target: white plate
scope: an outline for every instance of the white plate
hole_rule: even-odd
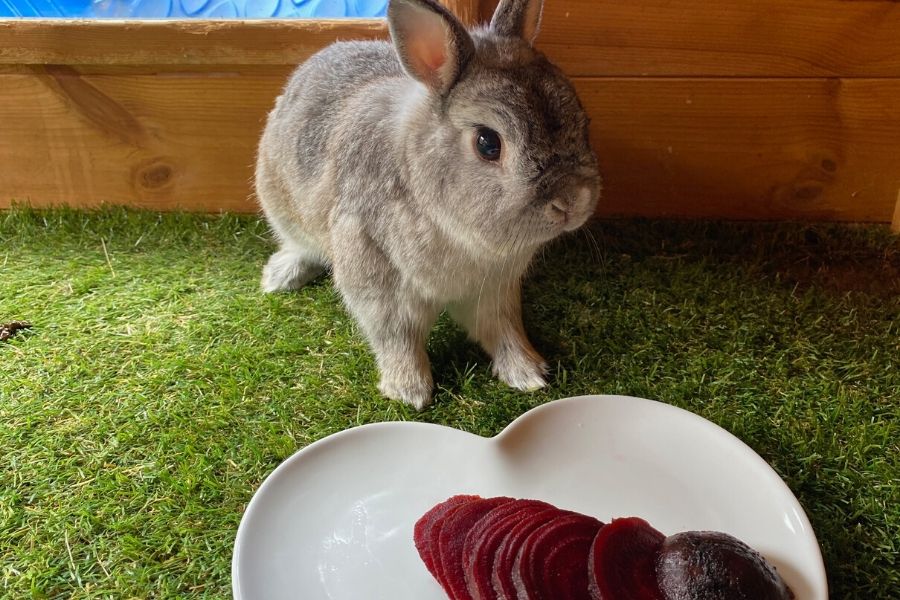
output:
[[[816,538],[801,506],[776,473],[751,449],[723,429],[691,413],[656,401],[616,396],[587,396],[556,401],[527,412],[492,439],[437,425],[402,422],[380,423],[349,429],[316,442],[290,457],[266,479],[247,507],[238,531],[232,564],[233,590],[236,600],[447,600],[413,548],[413,524],[428,508],[454,494],[500,495],[539,499],[607,521],[613,517],[638,515],[666,534],[689,530],[717,530],[733,534],[758,550],[774,564],[800,600],[828,600],[825,572]]]

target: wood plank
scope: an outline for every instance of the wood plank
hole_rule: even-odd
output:
[[[900,77],[900,3],[895,0],[724,0],[639,0],[547,0],[538,45],[571,76],[679,76],[809,77],[818,76],[867,77]],[[497,0],[485,0],[482,4],[482,21],[489,19]]]
[[[389,36],[384,19],[342,19],[166,20],[0,19],[0,72],[8,72],[13,66],[51,64],[94,65],[297,65],[323,47],[338,40],[367,39],[385,39]],[[478,19],[480,0],[442,0],[465,23],[475,25]]]
[[[470,26],[478,23],[480,16],[480,8],[481,0],[439,0],[444,4],[465,24]]]
[[[600,214],[758,219],[810,219],[891,222],[900,181],[900,80],[894,79],[580,79],[575,82],[593,120],[592,133],[607,183]],[[119,203],[157,209],[252,211],[256,208],[248,198],[256,143],[265,117],[288,72],[253,75],[218,73],[83,75],[68,67],[51,67],[41,73],[0,75],[0,120],[5,126],[0,141],[0,206],[19,199],[40,206],[63,203],[79,206]]]
[[[203,211],[253,211],[252,202],[248,200],[256,143],[266,114],[285,79],[286,72],[278,76],[219,73],[143,75],[81,75],[69,67],[50,67],[42,74],[0,75],[0,122],[4,123],[4,134],[0,138],[0,191],[0,205],[16,199],[38,205],[62,204],[93,207],[107,202],[161,210],[180,208]]]
[[[27,19],[23,20],[0,20],[0,65],[58,64],[79,65],[174,65],[262,64],[296,65],[330,43],[342,39],[370,39],[387,37],[386,21],[380,19],[286,20],[136,20],[122,21],[100,20]]]
[[[707,0],[644,0],[626,3],[619,0],[547,0],[539,45],[572,76],[592,76],[891,77],[900,77],[900,3],[893,0],[720,0],[712,4]],[[113,64],[136,65],[175,64],[296,64],[335,39],[386,37],[386,28],[383,20],[342,20],[176,21],[88,21],[38,20],[0,21],[0,64]],[[445,0],[457,10],[467,13],[477,4],[477,0]],[[487,20],[496,0],[485,0],[482,4],[482,20]]]
[[[900,190],[898,190],[898,194],[896,203],[891,224],[891,230],[895,233],[900,234]]]
[[[606,178],[606,204],[600,210],[606,214],[753,219],[806,219],[889,223],[900,180],[900,79],[666,79],[578,79],[575,83],[592,119],[592,135]]]

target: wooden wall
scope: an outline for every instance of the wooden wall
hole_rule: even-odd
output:
[[[890,222],[895,212],[900,188],[900,3],[887,0],[678,0],[547,0],[539,46],[571,75],[593,120],[592,135],[607,182],[600,214],[758,219],[803,219]],[[121,203],[157,209],[254,211],[250,183],[255,146],[265,115],[293,65],[334,39],[385,36],[384,24],[376,21],[308,22],[130,22],[0,22],[0,207],[19,199],[36,205]],[[490,18],[491,0],[455,0],[454,7],[474,20]]]

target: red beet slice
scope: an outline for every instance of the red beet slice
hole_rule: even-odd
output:
[[[484,516],[470,531],[466,538],[463,550],[463,566],[469,595],[475,600],[497,600],[498,596],[492,584],[492,578],[497,551],[509,532],[524,519],[538,512],[555,508],[550,504],[535,500],[517,500],[496,507]]]
[[[656,579],[656,564],[665,536],[639,517],[617,518],[601,529],[594,541],[588,562],[591,599],[596,600],[664,600]]]
[[[495,554],[492,582],[498,600],[517,600],[517,593],[513,576],[513,568],[516,558],[524,540],[534,531],[553,519],[572,513],[555,508],[537,512],[528,517],[523,519],[511,529],[499,546]]]
[[[468,502],[455,507],[446,513],[441,525],[436,529],[439,557],[436,561],[439,575],[438,580],[452,600],[471,600],[468,590],[463,564],[463,551],[466,537],[470,530],[487,514],[494,508],[513,501],[510,497],[497,497]]]
[[[448,511],[458,506],[476,500],[480,500],[480,496],[466,495],[458,495],[436,505],[423,515],[416,523],[414,529],[414,542],[419,554],[429,571],[436,579],[440,580],[436,571],[435,564],[437,545],[437,540],[434,534],[435,525],[440,523]]]
[[[518,553],[513,568],[513,578],[519,600],[591,600],[588,588],[588,558],[595,538],[603,524],[595,518],[579,514],[568,514],[554,519],[535,530],[524,540]]]

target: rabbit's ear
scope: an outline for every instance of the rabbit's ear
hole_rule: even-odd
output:
[[[493,15],[490,26],[493,31],[499,35],[510,37],[521,37],[531,45],[537,36],[541,19],[543,4],[543,0],[501,0]]]
[[[387,15],[392,39],[401,63],[408,74],[442,96],[449,92],[474,54],[474,45],[468,33],[459,21],[445,8],[433,0],[390,0]]]

